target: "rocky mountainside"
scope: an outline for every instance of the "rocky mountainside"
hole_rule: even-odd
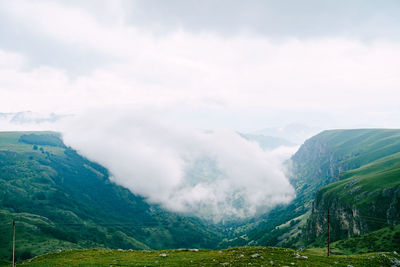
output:
[[[302,195],[308,192],[313,193],[322,186],[338,181],[340,178],[340,174],[346,171],[355,169],[379,159],[394,153],[400,152],[400,130],[374,129],[361,129],[359,130],[335,130],[325,131],[307,140],[292,158],[292,176],[291,181]]]
[[[399,223],[399,190],[400,176],[398,169],[400,146],[400,130],[380,129],[361,129],[357,130],[335,130],[325,131],[307,140],[292,157],[288,163],[290,180],[296,191],[296,199],[288,205],[277,207],[257,220],[256,227],[249,230],[244,238],[235,241],[241,245],[246,244],[298,247],[317,245],[323,245],[326,241],[327,219],[327,209],[331,211],[332,240],[336,240],[376,230],[389,225]]]
[[[306,224],[303,234],[305,242],[309,244],[320,245],[325,242],[327,229],[327,213],[330,209],[331,217],[331,237],[333,241],[377,230],[386,226],[398,224],[400,220],[400,207],[399,203],[400,191],[400,130],[368,129],[359,130],[341,130],[325,131],[307,141],[303,146],[293,157],[293,168],[295,175],[293,181],[299,193],[314,192],[318,188],[312,207],[310,216]]]
[[[327,211],[330,210],[331,216],[331,235],[333,241],[378,230],[386,226],[393,226],[400,223],[400,153],[395,153],[351,171],[345,172],[340,175],[341,180],[322,188],[317,192],[312,209],[312,213],[308,222],[305,234],[309,242],[321,241],[326,235],[326,229]]]

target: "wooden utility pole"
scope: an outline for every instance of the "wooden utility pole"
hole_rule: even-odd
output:
[[[328,238],[327,242],[328,244],[327,251],[327,255],[329,258],[330,254],[330,211],[328,208],[327,222],[328,220]]]
[[[13,252],[12,257],[12,267],[15,267],[15,222],[13,219],[13,225],[12,223],[13,227],[13,247],[12,254]]]

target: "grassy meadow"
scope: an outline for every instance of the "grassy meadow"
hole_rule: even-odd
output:
[[[373,253],[360,255],[344,256],[335,255],[328,257],[321,251],[297,251],[290,249],[271,247],[240,247],[223,250],[208,250],[186,249],[147,251],[121,250],[104,250],[98,249],[62,251],[36,257],[32,259],[21,262],[17,265],[24,266],[50,267],[61,266],[350,266],[399,266],[400,262],[400,256],[394,253]]]

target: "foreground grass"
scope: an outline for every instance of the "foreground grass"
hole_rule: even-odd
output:
[[[29,266],[139,266],[349,266],[400,266],[400,256],[394,253],[373,253],[361,255],[345,256],[335,256],[327,257],[314,252],[299,252],[290,249],[270,247],[243,247],[239,248],[234,248],[218,251],[181,249],[177,250],[149,251],[132,251],[92,249],[88,250],[73,250],[43,255],[21,263],[18,265]]]

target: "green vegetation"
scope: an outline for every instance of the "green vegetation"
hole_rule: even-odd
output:
[[[347,254],[364,253],[380,251],[394,251],[399,252],[400,246],[400,225],[395,226],[386,227],[376,231],[368,233],[362,235],[340,240],[332,244],[332,251],[338,253]]]
[[[60,147],[65,148],[65,146],[61,139],[60,140],[60,135],[54,133],[48,134],[39,134],[32,133],[28,134],[24,134],[20,136],[19,141],[24,143],[36,145],[43,145]]]
[[[108,171],[103,167],[84,158],[63,144],[58,134],[47,132],[0,132],[0,260],[10,260],[11,250],[11,221],[16,220],[17,256],[19,261],[59,250],[73,250],[65,252],[41,256],[25,264],[35,266],[56,266],[55,261],[65,265],[78,265],[111,264],[146,265],[203,265],[218,265],[222,263],[249,264],[269,265],[265,259],[284,265],[290,263],[321,266],[335,263],[360,266],[373,264],[386,265],[388,258],[379,254],[349,257],[336,256],[329,259],[317,253],[323,253],[323,248],[314,248],[305,252],[308,262],[301,258],[292,259],[295,251],[275,248],[235,248],[221,251],[188,251],[176,250],[147,252],[105,250],[112,249],[139,249],[144,250],[192,247],[207,249],[247,246],[278,246],[296,248],[315,246],[325,246],[327,209],[331,210],[331,232],[333,252],[343,254],[364,253],[376,251],[393,251],[400,246],[400,130],[365,129],[326,131],[308,140],[292,158],[290,163],[292,175],[290,179],[296,190],[297,197],[291,204],[279,206],[258,217],[243,221],[231,221],[225,224],[213,225],[198,219],[168,212],[157,206],[146,203],[144,199],[111,182]],[[210,173],[204,172],[202,166],[209,164],[206,160],[198,162],[197,175],[208,180]],[[81,250],[88,248],[99,248],[104,250]],[[278,255],[284,258],[279,262]],[[252,254],[260,254],[253,258]],[[166,257],[158,256],[165,253]]]
[[[339,206],[332,206],[332,210],[347,210],[347,219],[352,218],[352,203],[363,203],[368,210],[360,210],[359,218],[363,217],[361,227],[355,227],[361,234],[386,227],[388,223],[394,224],[399,223],[400,206],[398,202],[389,201],[395,196],[396,186],[399,182],[400,148],[400,130],[382,129],[360,129],[358,130],[337,130],[325,131],[311,138],[304,143],[288,164],[291,171],[290,181],[296,190],[296,199],[288,205],[279,206],[258,218],[254,218],[235,228],[233,237],[224,239],[221,246],[265,245],[298,248],[315,245],[320,246],[326,246],[326,220],[328,207],[326,201],[331,196]],[[354,234],[351,229],[343,230],[340,223],[348,223],[339,219],[344,214],[332,212],[332,234],[333,241],[348,237]],[[315,197],[316,208],[320,202],[324,204],[310,214]],[[323,192],[333,189],[332,194],[324,194],[323,201],[319,201]],[[386,217],[387,205],[392,207],[389,213],[391,217]],[[349,226],[353,226],[353,220],[349,220]],[[316,232],[317,226],[321,229]],[[349,205],[343,207],[345,203]]]
[[[393,226],[400,223],[400,130],[372,130],[346,130],[326,131],[309,140],[319,145],[313,149],[324,152],[320,156],[319,163],[329,160],[328,168],[321,168],[320,173],[324,174],[331,173],[330,181],[334,182],[319,189],[315,196],[314,207],[305,231],[305,236],[308,242],[317,245],[324,245],[326,238],[327,218],[327,210],[331,210],[331,237],[333,241],[378,230],[387,226]],[[374,242],[372,236],[364,236],[373,243],[361,242],[366,247],[354,249],[354,251],[373,251],[368,247],[373,247],[375,251],[391,247],[382,242]],[[352,243],[348,240],[347,244]]]
[[[56,136],[56,133],[46,132],[0,132],[0,151],[13,151],[19,153],[28,152],[28,153],[33,151],[35,146],[29,143],[21,142],[20,143],[19,138],[24,135],[29,135],[33,134],[38,135]],[[47,152],[55,154],[62,155],[64,151],[64,148],[56,146],[50,145],[52,146],[45,146]]]
[[[349,171],[344,173],[340,176],[342,180],[322,188],[318,191],[317,198],[321,198],[323,194],[325,198],[340,198],[341,202],[360,207],[362,206],[367,209],[371,202],[378,197],[384,189],[395,188],[400,184],[400,153],[397,153],[378,160],[354,170]]]
[[[400,153],[396,153],[373,162],[351,171],[346,172],[341,175],[342,180],[338,181],[320,189],[316,195],[314,217],[310,224],[316,224],[323,219],[325,215],[324,210],[330,209],[334,215],[331,221],[333,228],[332,234],[333,240],[338,240],[350,236],[377,230],[387,226],[393,226],[400,223]],[[390,238],[385,242],[380,242],[381,238],[375,238],[376,236],[372,234],[353,239],[361,242],[354,246],[354,251],[374,251],[392,248]],[[349,244],[354,244],[349,240],[346,247],[349,248]],[[394,230],[390,228],[385,228],[386,230],[391,229],[390,232]],[[396,245],[400,247],[400,241]]]
[[[61,249],[98,248],[145,249],[161,249],[183,247],[214,248],[222,236],[215,226],[204,224],[200,220],[168,212],[155,205],[149,205],[140,197],[133,194],[128,190],[111,182],[107,169],[82,157],[73,150],[59,145],[53,138],[58,135],[52,133],[2,132],[0,136],[0,259],[10,259],[11,251],[11,221],[16,220],[17,259],[21,259]],[[28,136],[36,140],[34,145],[20,141]]]
[[[306,141],[296,154],[292,158],[294,165],[295,176],[293,180],[297,186],[296,188],[301,189],[305,187],[314,192],[320,187],[339,180],[341,173],[355,169],[385,157],[400,152],[400,130],[380,129],[361,129],[359,130],[337,130],[325,131],[317,135]]]
[[[24,262],[23,266],[39,266],[43,267],[50,266],[161,266],[265,266],[350,266],[391,266],[400,262],[399,256],[393,253],[378,253],[350,256],[327,256],[305,251],[301,252],[289,249],[269,247],[242,247],[218,251],[198,250],[183,249],[177,250],[151,251],[136,251],[100,250],[96,249],[88,250],[82,250],[64,251],[41,256]]]

